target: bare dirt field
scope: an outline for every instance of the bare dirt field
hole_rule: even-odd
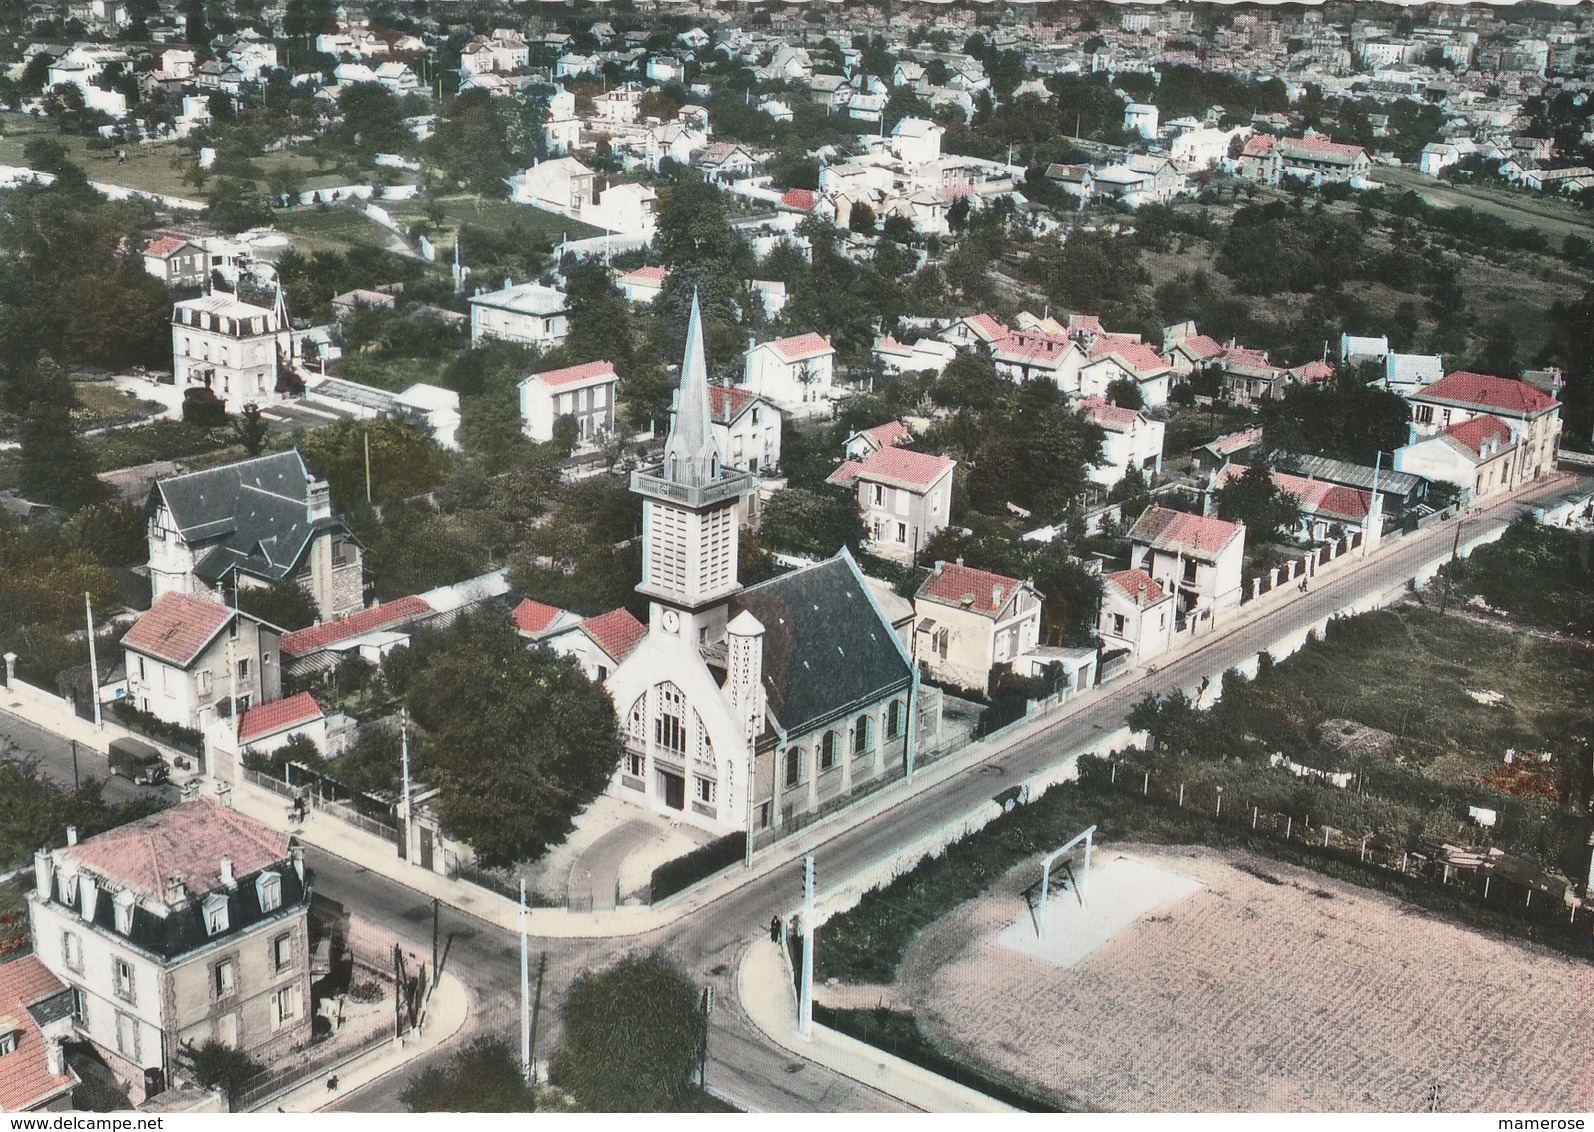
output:
[[[869,988],[867,997],[915,1013],[920,1026],[944,1051],[1067,1106],[1114,1111],[1422,1111],[1435,1099],[1442,1111],[1586,1111],[1594,1107],[1594,967],[1544,949],[1488,938],[1374,893],[1263,858],[1181,847],[1119,845],[1098,849],[1100,862],[1120,853],[1198,878],[1204,886],[1185,900],[1153,910],[1069,969],[998,945],[997,933],[1028,913],[1021,893],[1038,872],[1032,862],[1011,873],[987,896],[964,905],[924,932],[912,947],[896,988]]]

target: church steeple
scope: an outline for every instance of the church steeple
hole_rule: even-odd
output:
[[[719,478],[720,458],[713,436],[707,371],[703,342],[699,296],[694,291],[679,388],[676,393],[674,414],[664,453],[663,476],[672,482],[689,486],[702,486]]]
[[[643,569],[638,591],[651,599],[651,628],[678,635],[699,645],[711,644],[725,635],[725,601],[740,589],[737,574],[739,501],[758,487],[754,476],[725,465],[715,442],[699,300],[694,295],[674,414],[660,466],[632,473],[631,490],[643,497]]]

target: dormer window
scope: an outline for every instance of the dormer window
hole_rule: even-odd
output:
[[[208,935],[213,936],[226,932],[229,927],[229,905],[226,896],[221,894],[213,894],[205,900],[203,908],[204,923]]]
[[[0,1034],[0,1057],[16,1051],[20,1042],[21,1031],[13,1029]]]
[[[131,931],[133,914],[136,898],[131,891],[124,890],[116,895],[113,902],[114,908],[115,929],[119,934],[128,935]]]
[[[256,883],[261,912],[272,912],[282,905],[282,879],[279,874],[271,872],[261,874]]]
[[[79,883],[79,876],[73,872],[62,876],[61,881],[61,898],[64,903],[75,907],[78,903]]]

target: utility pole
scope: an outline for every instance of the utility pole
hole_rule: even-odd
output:
[[[103,727],[99,690],[95,633],[90,592],[84,592],[91,676],[91,698],[95,726],[98,730]]]
[[[802,939],[803,943],[798,1028],[799,1037],[812,1039],[813,974],[815,878],[815,858],[811,854],[804,857],[804,899],[801,917]]]
[[[521,1008],[521,1049],[523,1070],[528,1085],[532,1084],[530,1025],[530,990],[527,921],[528,915],[525,879],[521,878],[519,887],[520,903],[518,918],[520,938]]]
[[[366,492],[368,506],[372,501],[372,492],[370,462],[369,433],[368,428],[364,433],[363,439]]]
[[[401,711],[401,768],[402,772],[401,831],[400,858],[409,861],[410,826],[411,822],[410,802],[411,792],[408,742],[407,708]],[[435,951],[435,931],[434,933],[434,953]]]
[[[547,962],[546,951],[539,954],[539,960],[535,992],[531,1015],[528,1061],[531,1085],[536,1086],[535,1062],[538,1023],[540,1018],[540,1004]]]
[[[78,754],[78,741],[74,739],[70,741],[73,761],[74,779],[74,790],[80,786]]]
[[[708,1044],[709,1021],[714,1004],[714,992],[712,986],[705,986],[702,992],[700,1004],[702,1027],[700,1034],[698,1054],[699,1066],[699,1090],[703,1091],[706,1086],[706,1063]]]
[[[433,907],[432,946],[432,977],[434,988],[440,973],[439,931],[440,923],[440,899],[434,896],[432,903]]]

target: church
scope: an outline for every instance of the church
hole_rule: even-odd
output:
[[[631,488],[643,500],[643,567],[638,591],[650,602],[646,633],[605,678],[621,725],[624,751],[609,793],[721,834],[744,830],[759,846],[906,774],[912,759],[919,687],[915,666],[848,551],[754,586],[741,587],[738,577],[739,505],[757,489],[757,478],[728,464],[715,444],[699,307],[694,299],[672,424],[660,466],[632,473]]]

